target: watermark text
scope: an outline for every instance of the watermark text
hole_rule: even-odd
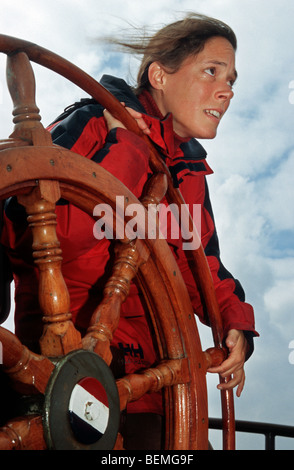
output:
[[[199,248],[200,242],[199,234],[201,233],[201,204],[193,204],[191,208],[186,204],[179,205],[173,204],[167,205],[163,203],[157,204],[148,204],[146,210],[142,204],[134,203],[125,205],[125,200],[123,196],[117,196],[115,211],[110,205],[105,203],[97,204],[93,211],[93,216],[99,218],[94,224],[93,231],[94,237],[99,240],[106,238],[110,240],[115,239],[126,239],[133,240],[137,238],[146,239],[154,239],[159,238],[171,241],[182,240],[182,250],[191,250]],[[189,223],[190,213],[193,227]]]
[[[289,103],[293,105],[294,105],[294,80],[293,80],[289,82],[289,89],[293,89],[292,90],[289,94]]]
[[[289,345],[289,349],[293,349],[292,350],[289,355],[289,363],[293,365],[294,365],[294,340],[293,340],[291,341],[290,341]]]

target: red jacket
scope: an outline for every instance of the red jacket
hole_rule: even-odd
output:
[[[219,246],[209,196],[206,178],[212,171],[207,163],[205,150],[195,139],[184,141],[174,135],[171,115],[163,117],[149,94],[145,92],[137,99],[125,82],[110,76],[104,76],[101,83],[128,106],[144,113],[151,132],[150,136],[169,168],[174,180],[174,184],[179,187],[187,204],[192,208],[194,204],[201,204],[201,238],[211,271],[223,320],[225,334],[232,328],[243,330],[253,351],[252,337],[257,334],[254,328],[254,316],[252,307],[245,302],[244,292],[240,284],[224,267],[219,257]],[[101,106],[92,100],[84,100],[68,109],[50,127],[54,142],[98,163],[123,182],[139,198],[144,185],[150,174],[148,160],[149,152],[146,144],[142,139],[125,129],[117,128],[108,133]],[[63,253],[63,273],[71,298],[71,310],[76,327],[84,332],[101,295],[111,255],[111,246],[108,240],[97,240],[93,235],[93,219],[66,201],[59,200],[56,209],[58,223],[57,232]],[[27,344],[33,335],[42,328],[34,280],[36,273],[30,254],[30,234],[26,229],[25,215],[12,198],[6,205],[6,221],[1,242],[9,247],[9,253],[13,268],[15,281],[16,321],[16,333]],[[124,351],[126,371],[130,373],[142,367],[150,367],[156,360],[151,336],[137,289],[133,284],[130,294],[123,306],[120,323],[114,337],[113,345]],[[195,312],[202,322],[206,322],[198,291],[184,254],[182,240],[167,238],[178,263],[189,291]],[[130,411],[143,411],[160,412],[161,408],[159,393],[156,400],[154,395],[148,395],[128,407]]]

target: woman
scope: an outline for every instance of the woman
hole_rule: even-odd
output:
[[[191,15],[163,28],[148,41],[142,43],[122,44],[129,49],[143,54],[136,90],[131,89],[123,80],[108,76],[102,78],[101,83],[123,102],[161,154],[185,200],[191,208],[195,204],[201,204],[201,239],[211,271],[223,320],[226,343],[230,355],[221,366],[209,370],[225,376],[232,376],[231,381],[218,387],[227,388],[237,387],[237,396],[241,394],[245,382],[244,363],[253,350],[254,316],[252,307],[244,301],[244,293],[240,284],[225,268],[220,260],[218,243],[205,175],[213,173],[206,161],[206,152],[196,139],[213,139],[216,135],[218,126],[228,108],[233,95],[233,86],[237,76],[235,65],[236,38],[232,30],[222,22],[200,15]],[[85,100],[65,111],[50,128],[55,143],[94,160],[121,180],[138,198],[150,174],[148,162],[148,147],[144,141],[129,131],[107,111],[92,100]],[[63,199],[57,206],[58,225],[57,231],[63,253],[63,272],[71,297],[71,309],[76,327],[84,332],[102,289],[111,253],[109,242],[105,239],[98,241],[93,235],[93,220]],[[120,322],[112,345],[124,352],[126,372],[131,372],[156,363],[156,356],[140,296],[134,284],[123,307]],[[37,323],[40,316],[35,293],[24,279],[29,270],[27,260],[26,271],[17,270],[16,281],[16,333],[27,345],[37,334]],[[199,295],[184,254],[180,240],[167,239],[178,263],[189,291],[194,309],[201,321],[206,322]],[[20,238],[16,236],[16,204],[12,199],[6,209],[6,225],[2,240],[8,248],[12,265],[16,265],[21,253]],[[159,417],[162,411],[161,394],[151,394],[129,406],[129,414],[145,413],[149,416]],[[34,268],[32,264],[29,277],[34,278]],[[157,445],[153,442],[145,445],[155,449]]]

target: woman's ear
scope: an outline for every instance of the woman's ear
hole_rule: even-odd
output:
[[[159,62],[154,62],[150,64],[148,71],[148,76],[150,85],[155,89],[160,90],[162,90],[164,86],[166,73],[165,71]]]

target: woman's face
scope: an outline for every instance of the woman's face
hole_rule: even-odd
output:
[[[213,37],[207,41],[203,50],[195,56],[189,56],[183,63],[178,71],[170,74],[157,63],[152,64],[150,83],[153,85],[152,94],[162,114],[173,113],[174,131],[183,138],[213,139],[216,135],[218,126],[221,119],[228,108],[233,95],[232,87],[237,75],[235,68],[235,52],[229,41],[222,37]]]

